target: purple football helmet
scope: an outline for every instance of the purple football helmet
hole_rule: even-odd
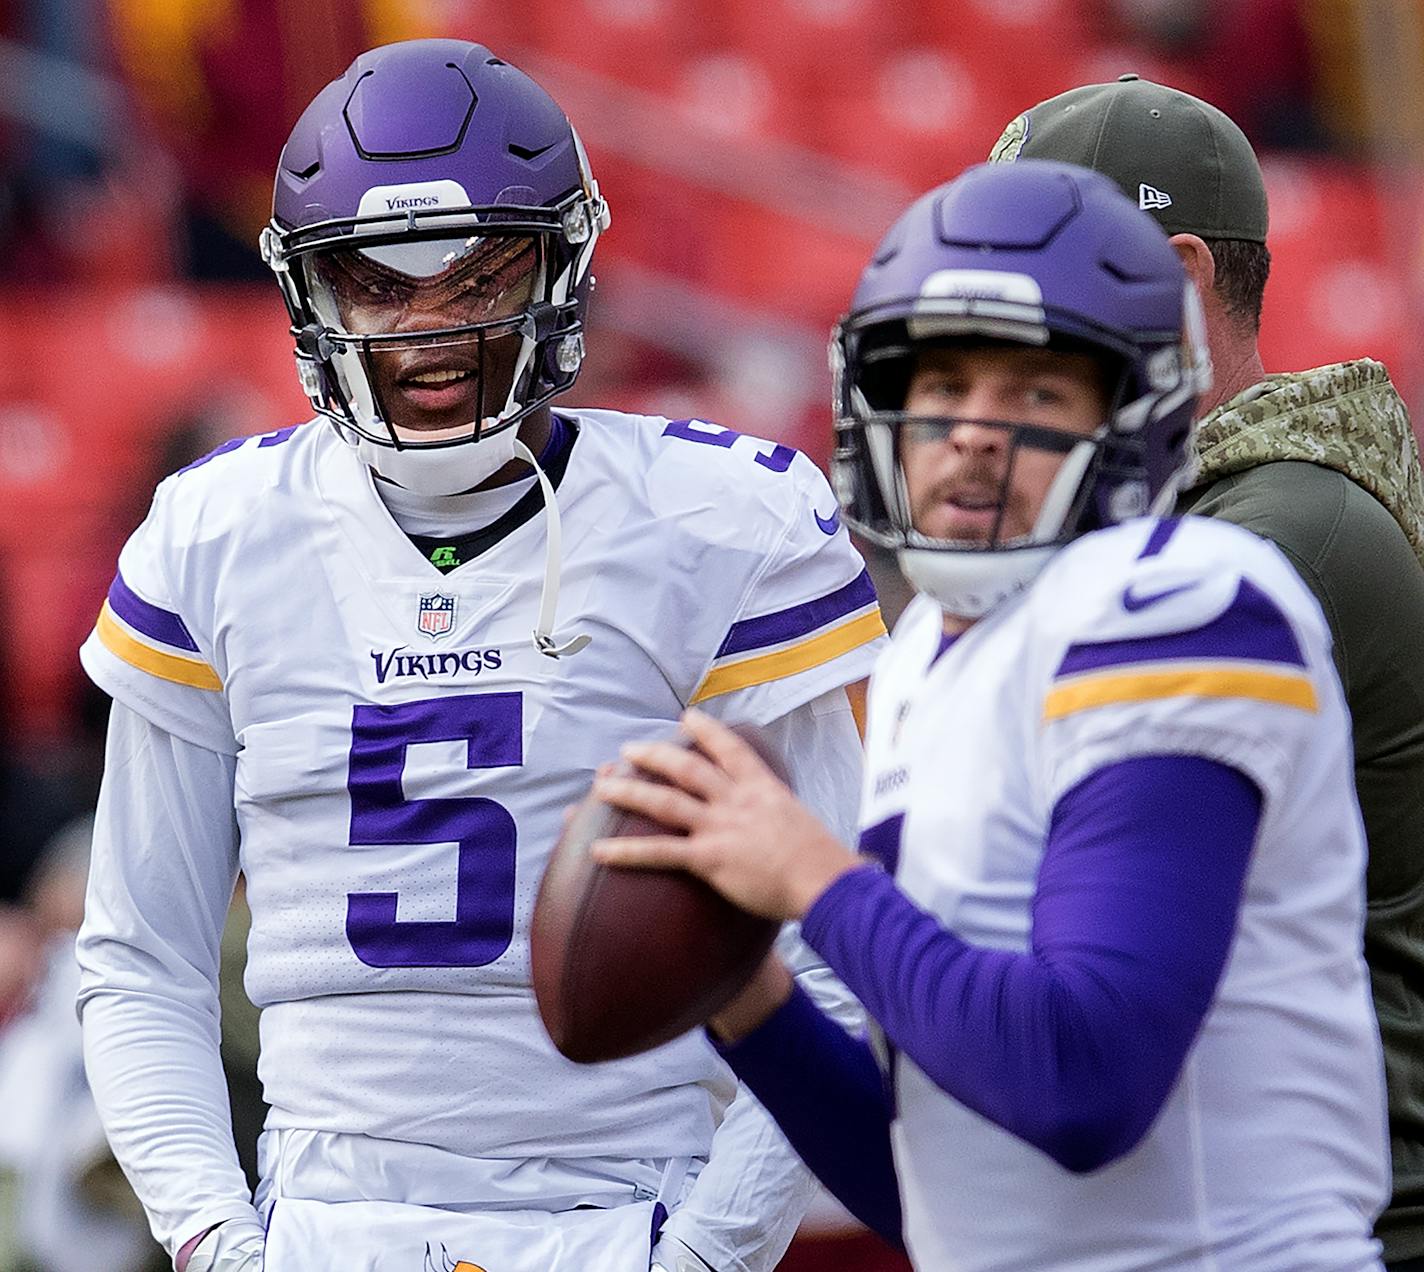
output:
[[[847,523],[870,541],[896,551],[906,577],[953,613],[976,618],[1031,581],[1055,551],[1080,534],[1136,516],[1169,510],[1189,465],[1191,428],[1198,395],[1211,383],[1198,299],[1163,231],[1104,176],[1068,164],[1023,160],[1015,165],[980,165],[918,199],[898,220],[877,248],[832,339],[837,434],[832,474]],[[953,429],[953,419],[913,419],[904,410],[907,389],[921,350],[939,345],[990,341],[1093,354],[1110,375],[1110,405],[1102,425],[1091,438],[1014,421],[989,422],[1006,431],[1007,491],[1016,454],[1032,446],[1065,456],[1029,535],[1000,539],[998,525],[984,541],[933,539],[912,525],[900,457],[902,427]]]
[[[504,455],[513,445],[513,426],[572,385],[582,364],[592,251],[609,218],[578,137],[560,107],[533,81],[479,44],[431,39],[392,44],[365,53],[319,94],[299,119],[282,152],[275,185],[273,220],[262,236],[262,254],[276,274],[292,321],[298,371],[310,400],[377,471],[405,484],[439,493],[467,487],[500,464],[466,462],[473,454]],[[399,365],[418,399],[454,402],[450,426],[418,431],[400,426],[390,368]],[[420,320],[373,321],[369,315],[418,315]],[[455,478],[424,480],[438,469],[455,469]]]

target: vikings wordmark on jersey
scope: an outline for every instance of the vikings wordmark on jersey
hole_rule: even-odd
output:
[[[110,595],[82,658],[91,675],[116,698],[175,735],[236,758],[235,803],[253,918],[246,988],[263,1011],[263,1072],[274,1127],[329,1127],[494,1157],[675,1157],[706,1151],[720,1066],[703,1040],[689,1036],[646,1058],[579,1068],[556,1054],[540,1027],[528,982],[527,920],[563,812],[623,742],[668,731],[690,702],[730,720],[765,723],[868,673],[884,630],[868,577],[845,532],[817,521],[834,502],[820,472],[797,452],[708,424],[589,412],[565,416],[573,445],[557,495],[563,527],[559,626],[593,638],[579,653],[554,660],[533,646],[546,546],[544,517],[532,517],[472,561],[444,574],[395,526],[357,454],[324,422],[234,446],[162,484],[149,517],[124,550]]]

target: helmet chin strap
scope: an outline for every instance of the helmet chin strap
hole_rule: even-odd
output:
[[[578,653],[591,642],[591,636],[580,632],[561,645],[556,643],[552,634],[557,604],[561,555],[561,522],[554,488],[532,452],[523,442],[516,438],[513,442],[513,454],[533,468],[544,500],[547,530],[545,569],[537,623],[532,636],[535,647],[540,653],[556,659]]]
[[[958,552],[920,548],[898,549],[897,558],[901,571],[916,590],[930,596],[946,613],[969,620],[978,620],[1007,599],[1029,586],[1059,549],[1059,545],[1049,544],[998,551]]]
[[[416,494],[430,496],[448,496],[472,489],[517,457],[529,465],[535,473],[544,502],[547,530],[546,558],[537,623],[531,638],[538,652],[555,659],[578,653],[590,643],[592,636],[581,632],[562,644],[555,642],[552,632],[556,615],[562,542],[561,523],[555,489],[530,449],[518,437],[518,426],[511,426],[489,437],[466,445],[428,451],[400,450],[358,439],[356,448],[360,456],[377,474]]]
[[[516,457],[517,425],[511,425],[491,435],[463,445],[427,449],[411,448],[401,449],[377,443],[358,434],[353,437],[359,457],[380,476],[419,495],[435,496],[459,494],[478,486]],[[343,433],[351,441],[353,435]]]

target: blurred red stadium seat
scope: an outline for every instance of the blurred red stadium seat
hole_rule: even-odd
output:
[[[1000,125],[984,147],[985,153],[1009,119],[1041,100],[1074,85],[1072,63],[1088,46],[1081,5],[1069,0],[968,0],[956,5],[927,5],[918,38],[924,45],[952,55],[971,68],[986,109],[992,106]]]
[[[915,6],[890,0],[725,0],[711,24],[718,39],[772,60],[800,78],[806,88],[818,84],[853,92],[855,78],[878,54],[910,37],[916,23]]]
[[[520,7],[525,40],[532,40],[542,52],[642,88],[667,89],[683,60],[701,47],[707,38],[702,0],[562,0],[558,3],[543,0],[539,3]]]
[[[793,316],[828,332],[831,322],[844,310],[860,272],[868,260],[871,243],[808,225],[791,216],[745,205],[728,204],[707,226],[708,244],[707,268],[702,280],[710,289]]]
[[[505,0],[451,0],[445,18],[442,34],[483,44],[498,56],[506,56],[512,49],[528,47],[531,42],[528,23],[525,17],[526,7],[509,3]]]
[[[1168,58],[1133,44],[1113,43],[1076,48],[1072,56],[1063,59],[1061,84],[1039,95],[1039,99],[1082,84],[1110,82],[1130,71],[1141,78],[1164,84],[1213,103],[1220,95],[1216,83],[1200,66],[1185,60]]]
[[[19,740],[44,741],[66,732],[79,671],[73,652],[92,624],[125,535],[141,520],[156,479],[165,434],[183,415],[212,404],[220,394],[243,393],[245,431],[261,432],[305,419],[311,413],[297,388],[280,303],[265,289],[217,289],[207,293],[177,287],[30,293],[0,314],[0,454],[0,603],[8,638],[0,663],[24,672],[8,676],[6,712]]]
[[[679,66],[674,77],[672,94],[675,107],[696,127],[725,137],[748,137],[785,131],[787,103],[797,101],[784,79],[769,61],[733,47],[696,53]]]
[[[1407,285],[1411,264],[1409,239],[1392,228],[1410,221],[1409,201],[1400,193],[1383,191],[1370,169],[1337,161],[1274,161],[1264,164],[1271,210],[1272,269],[1265,296],[1262,336],[1263,357],[1268,370],[1287,370],[1364,356],[1381,359],[1406,385],[1419,360]]]
[[[984,159],[1007,119],[1000,104],[989,94],[973,65],[951,52],[925,45],[897,49],[886,55],[857,95],[822,99],[817,144],[844,159],[908,179],[916,190],[926,189],[952,177],[969,164]]]
[[[592,75],[573,92],[547,78],[583,129],[614,219],[595,272],[613,278],[621,265],[684,281],[708,294],[822,333],[844,308],[880,228],[877,217],[824,214],[839,199],[841,214],[899,184],[922,191],[984,158],[1008,120],[1049,95],[1131,70],[1213,100],[1216,91],[1202,67],[1104,41],[1084,0],[540,0],[442,0],[443,34],[479,40],[543,77],[537,55],[622,81],[649,94],[627,103]],[[140,517],[155,475],[157,439],[177,414],[239,382],[254,394],[253,431],[279,427],[309,413],[297,389],[280,304],[270,288],[208,292],[147,286],[177,269],[160,181],[92,192],[62,237],[65,266],[86,285],[69,293],[14,291],[0,323],[0,598],[10,635],[15,722],[21,740],[64,728],[66,699],[78,675],[70,652],[92,620],[123,536]],[[1385,190],[1364,164],[1267,159],[1274,263],[1261,341],[1268,369],[1292,369],[1366,354],[1385,360],[1407,398],[1419,391],[1420,356],[1412,308],[1424,238],[1424,205],[1413,190]],[[798,178],[768,142],[792,142],[889,180],[859,186],[831,163]],[[823,458],[827,412],[807,408],[785,433]],[[600,354],[623,367],[629,401],[642,393],[638,359],[618,351],[628,332],[609,332]],[[687,411],[738,410],[704,368],[689,368],[687,380],[708,404]]]

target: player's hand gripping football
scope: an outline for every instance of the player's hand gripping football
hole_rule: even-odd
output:
[[[591,848],[596,859],[608,865],[684,869],[701,878],[735,904],[751,912],[778,920],[799,919],[833,880],[858,864],[856,857],[804,807],[744,740],[711,717],[692,709],[683,716],[683,726],[696,743],[696,749],[661,742],[628,744],[622,754],[638,768],[664,780],[668,785],[610,773],[596,779],[593,791],[598,798],[688,833],[600,840]]]

